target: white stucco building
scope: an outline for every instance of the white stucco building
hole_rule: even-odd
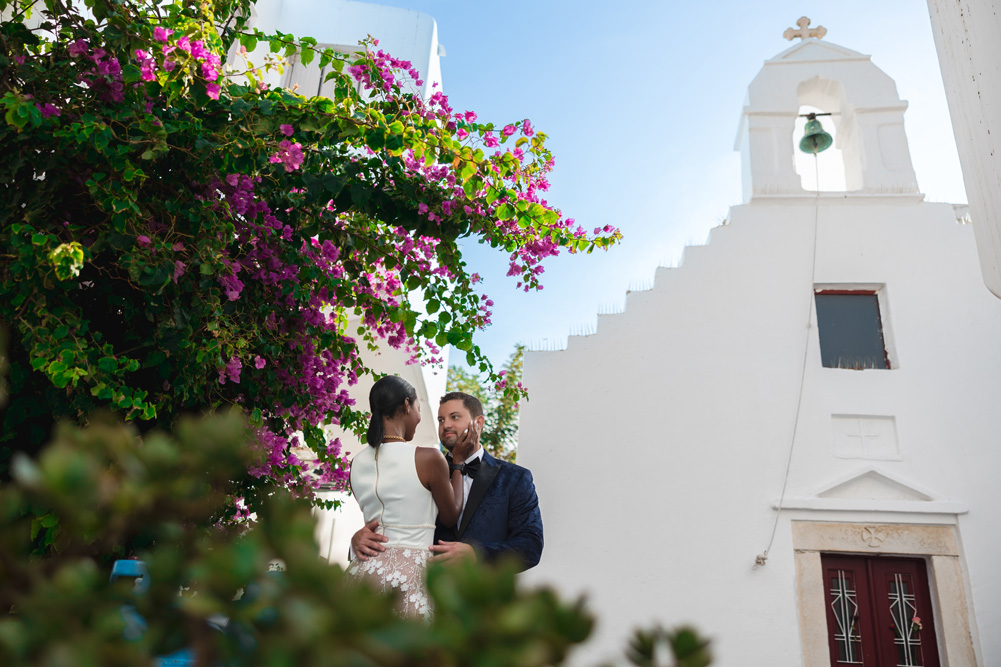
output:
[[[349,0],[259,0],[253,8],[250,25],[266,32],[278,30],[299,37],[308,36],[316,39],[318,48],[328,47],[344,52],[356,50],[360,41],[370,35],[379,39],[378,47],[398,58],[410,61],[421,74],[423,83],[418,92],[426,97],[441,87],[440,57],[445,55],[444,47],[438,43],[436,22],[430,16],[416,11]],[[446,385],[447,348],[441,353],[445,360],[442,365],[426,366],[408,363],[409,353],[383,345],[377,352],[361,349],[361,355],[367,366],[380,374],[389,373],[400,375],[417,389],[419,403],[435,410]],[[342,500],[345,504],[338,510],[317,512],[318,521],[316,535],[321,554],[331,562],[346,565],[350,537],[364,522],[356,502],[345,493],[325,492],[320,497]],[[330,96],[333,82],[325,83],[318,59],[304,67],[294,55],[282,72],[272,71],[266,80],[270,85],[291,88],[308,97],[316,95]],[[437,427],[434,414],[424,414],[414,441],[423,446],[438,446]],[[359,407],[367,409],[369,392],[373,383],[372,377],[364,377],[349,391]],[[331,429],[331,437],[341,437],[344,452],[349,456],[363,445],[353,434]],[[265,44],[248,56],[254,64],[260,66],[269,50]],[[347,330],[353,333],[359,325],[358,319],[352,319]]]
[[[970,211],[976,234],[984,280],[993,293],[1001,298],[1001,136],[1001,4],[996,0],[928,0],[929,10],[970,206]]]
[[[750,86],[736,141],[743,159],[744,200],[703,246],[687,248],[681,267],[659,269],[652,290],[629,294],[624,313],[600,316],[595,335],[570,337],[567,350],[526,354],[525,381],[532,393],[522,412],[518,462],[534,471],[547,533],[542,564],[525,575],[528,581],[552,583],[567,594],[587,593],[600,618],[596,638],[577,658],[581,665],[618,653],[634,625],[691,623],[712,637],[718,666],[1001,665],[1001,573],[996,562],[1001,545],[1001,379],[1001,305],[982,281],[973,230],[950,204],[924,202],[911,163],[903,122],[905,108],[892,80],[863,54],[817,39],[805,39],[766,62]],[[838,138],[846,192],[807,192],[794,168],[794,124],[804,105],[833,114],[820,119]]]
[[[438,43],[437,24],[429,15],[417,11],[351,0],[259,0],[252,8],[251,27],[255,26],[266,32],[277,30],[300,37],[307,36],[317,39],[317,48],[332,48],[337,51],[348,52],[360,49],[359,42],[369,36],[379,39],[378,48],[411,62],[422,75],[423,83],[418,92],[427,97],[435,84],[441,88],[440,57],[445,55],[444,46]],[[267,81],[270,85],[280,85],[291,88],[297,86],[297,92],[308,97],[315,95],[329,96],[331,89],[322,80],[327,71],[321,71],[316,60],[305,68],[294,58],[282,74],[272,73]],[[267,45],[260,45],[250,58],[257,65],[261,65],[268,50]]]

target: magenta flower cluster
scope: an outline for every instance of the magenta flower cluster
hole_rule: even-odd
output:
[[[553,210],[541,195],[549,189],[548,174],[555,165],[551,157],[529,161],[524,149],[517,147],[502,152],[496,150],[492,167],[498,181],[503,183],[506,194],[488,203],[488,184],[469,195],[457,180],[455,170],[442,163],[428,164],[407,151],[402,158],[409,172],[423,180],[421,191],[429,195],[418,207],[418,213],[436,224],[457,213],[494,220],[491,227],[485,230],[486,237],[500,246],[507,246],[512,238],[517,239],[516,248],[510,255],[508,276],[521,276],[518,288],[542,290],[540,277],[544,270],[542,263],[546,258],[558,255],[562,246],[552,235],[520,224],[518,218],[498,215],[503,207],[515,207],[535,204]],[[443,92],[435,90],[424,103],[417,99],[417,107],[403,112],[454,133],[459,142],[475,138],[486,148],[498,148],[502,142],[520,132],[524,138],[532,138],[536,132],[529,120],[503,126],[498,137],[493,130],[478,124],[477,114],[471,111],[455,113]],[[366,88],[385,92],[388,101],[392,99],[393,83],[399,83],[392,70],[401,69],[416,79],[418,75],[409,62],[393,58],[378,50],[366,64],[350,67],[348,72]],[[551,224],[551,231],[564,234],[574,239],[587,239],[587,232],[572,219],[560,217]],[[503,175],[499,164],[513,160],[515,167]],[[478,324],[489,324],[489,312]]]
[[[78,39],[71,43],[67,48],[69,55],[73,58],[84,58],[90,60],[93,66],[79,74],[79,81],[95,92],[102,99],[113,102],[122,102],[124,98],[124,87],[120,62],[101,48],[91,49],[86,40]]]
[[[276,164],[283,164],[286,172],[293,172],[301,166],[304,160],[304,156],[301,144],[291,142],[288,140],[282,140],[278,146],[279,150],[270,156],[269,161]]]
[[[373,53],[369,52],[370,58],[366,63],[353,65],[347,68],[348,73],[361,83],[365,90],[378,90],[388,94],[398,87],[406,83],[398,78],[399,73],[406,73],[418,88],[423,86],[424,82],[420,77],[419,71],[408,61],[396,58],[380,49]],[[373,45],[378,45],[378,40],[373,40]]]
[[[241,300],[247,288],[271,307],[265,326],[279,339],[285,341],[282,361],[272,366],[261,353],[243,352],[241,358],[258,373],[272,372],[256,402],[267,401],[269,382],[275,382],[273,396],[303,393],[303,399],[290,406],[275,400],[270,413],[288,425],[283,434],[262,431],[259,438],[267,447],[267,465],[254,471],[258,475],[266,474],[290,486],[310,488],[317,483],[339,485],[344,484],[346,463],[335,455],[305,476],[306,466],[291,453],[297,442],[295,432],[305,426],[323,423],[338,423],[341,410],[355,403],[348,393],[348,387],[356,383],[360,364],[355,351],[337,352],[316,347],[317,334],[334,334],[348,343],[327,306],[335,301],[326,284],[343,278],[345,272],[340,252],[329,240],[297,244],[292,231],[255,192],[257,180],[244,175],[231,174],[221,181],[212,182],[212,190],[222,196],[216,206],[230,214],[236,231],[232,255],[224,261],[229,270],[217,278],[228,299]],[[289,261],[293,256],[321,270],[325,280],[318,284],[305,304],[296,298],[301,291],[300,266]],[[241,381],[240,371],[247,368],[235,354],[218,373],[220,383]],[[394,290],[398,285],[386,286],[377,270],[369,278],[370,286],[359,291]],[[376,320],[372,328],[389,338],[398,333]]]
[[[171,42],[173,30],[158,26],[153,29],[153,40],[160,43],[161,66],[164,71],[171,72],[180,64],[185,64],[189,56],[205,84],[207,97],[218,100],[222,87],[217,83],[221,74],[221,57],[205,45],[203,40],[192,40],[187,34]],[[141,77],[144,81],[154,81],[157,63],[153,54],[144,50],[137,50],[133,53],[140,67]]]

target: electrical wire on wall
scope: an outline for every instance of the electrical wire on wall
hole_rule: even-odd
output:
[[[786,493],[800,420],[806,373],[813,325],[815,272],[817,259],[819,216],[819,163],[817,158],[818,148],[815,144],[813,152],[815,168],[816,184],[814,203],[814,211],[812,253],[810,272],[808,312],[805,340],[803,349],[801,373],[793,427],[783,479],[782,488],[777,506],[768,544],[763,552],[755,556],[753,569],[766,565],[774,540]]]

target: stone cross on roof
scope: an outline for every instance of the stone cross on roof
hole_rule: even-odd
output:
[[[787,28],[783,34],[786,39],[791,41],[798,37],[802,40],[808,38],[823,38],[827,31],[826,27],[820,26],[813,28],[808,28],[811,22],[809,18],[804,16],[798,19],[796,23],[799,27],[799,31],[792,28]]]

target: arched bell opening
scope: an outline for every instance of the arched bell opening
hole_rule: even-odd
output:
[[[803,150],[809,114],[822,114],[831,113],[830,109],[825,109],[803,104],[799,109],[793,132],[793,146],[795,170],[800,177],[802,189],[812,192],[846,191],[845,165],[843,152],[838,146],[836,115],[817,115],[815,119],[820,125],[820,130],[830,135],[832,142],[826,149],[822,147],[815,153],[808,153]]]

